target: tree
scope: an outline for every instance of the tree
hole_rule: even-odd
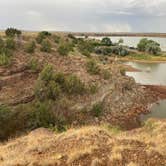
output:
[[[140,51],[144,51],[145,53],[145,51],[151,54],[157,55],[161,50],[160,45],[160,44],[152,40],[148,40],[147,38],[142,38],[144,39],[141,39],[137,46],[138,50]]]
[[[106,37],[102,39],[101,44],[105,46],[111,46],[112,44],[112,42],[110,38]]]
[[[141,51],[145,51],[146,50],[146,46],[148,43],[148,39],[146,38],[142,38],[144,39],[141,39],[137,46],[138,50]]]

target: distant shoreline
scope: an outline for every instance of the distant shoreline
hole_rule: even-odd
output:
[[[122,37],[155,37],[166,38],[166,33],[159,33],[149,32],[151,33],[143,32],[80,32],[64,31],[48,31],[54,33],[68,34],[72,34],[76,36],[94,36],[98,37],[103,36]],[[34,31],[26,30],[22,30],[22,32],[27,33],[34,33],[34,34],[39,32],[41,31]],[[4,33],[4,30],[0,30],[0,33]]]

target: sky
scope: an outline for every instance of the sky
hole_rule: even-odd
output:
[[[5,29],[8,27],[14,27],[25,30],[40,31],[40,30],[57,31],[64,31],[87,32],[166,32],[166,0],[0,0],[0,29]]]

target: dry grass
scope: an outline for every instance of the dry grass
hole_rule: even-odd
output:
[[[162,165],[164,162],[164,158],[160,158],[159,160],[155,160],[150,156],[152,150],[156,155],[159,152],[158,158],[162,155],[164,157],[166,153],[165,136],[166,136],[165,129],[166,125],[165,121],[154,121],[156,124],[152,131],[147,130],[146,126],[140,129],[135,130],[126,132],[122,132],[117,135],[112,134],[108,131],[99,127],[93,127],[89,126],[78,129],[71,129],[64,133],[60,134],[56,134],[49,131],[45,129],[39,129],[32,132],[28,135],[10,141],[3,145],[0,145],[0,166],[12,165],[13,164],[23,166],[33,164],[44,166],[42,164],[48,165],[52,166],[57,164],[62,165],[73,165],[73,163],[79,163],[80,165],[89,165],[93,166],[105,164],[109,162],[110,164],[112,163],[119,162],[127,166],[138,166],[135,163],[141,164],[149,161],[151,164],[150,166]],[[139,156],[135,160],[131,160],[132,155]],[[146,158],[139,158],[140,155]]]

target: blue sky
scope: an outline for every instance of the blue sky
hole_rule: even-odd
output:
[[[166,32],[166,0],[27,0],[29,1],[21,0],[0,0],[0,4],[1,8],[0,13],[0,29],[4,29],[9,26],[16,27],[21,29],[30,30],[46,30],[69,31],[78,31],[82,32],[86,31],[105,32]]]

